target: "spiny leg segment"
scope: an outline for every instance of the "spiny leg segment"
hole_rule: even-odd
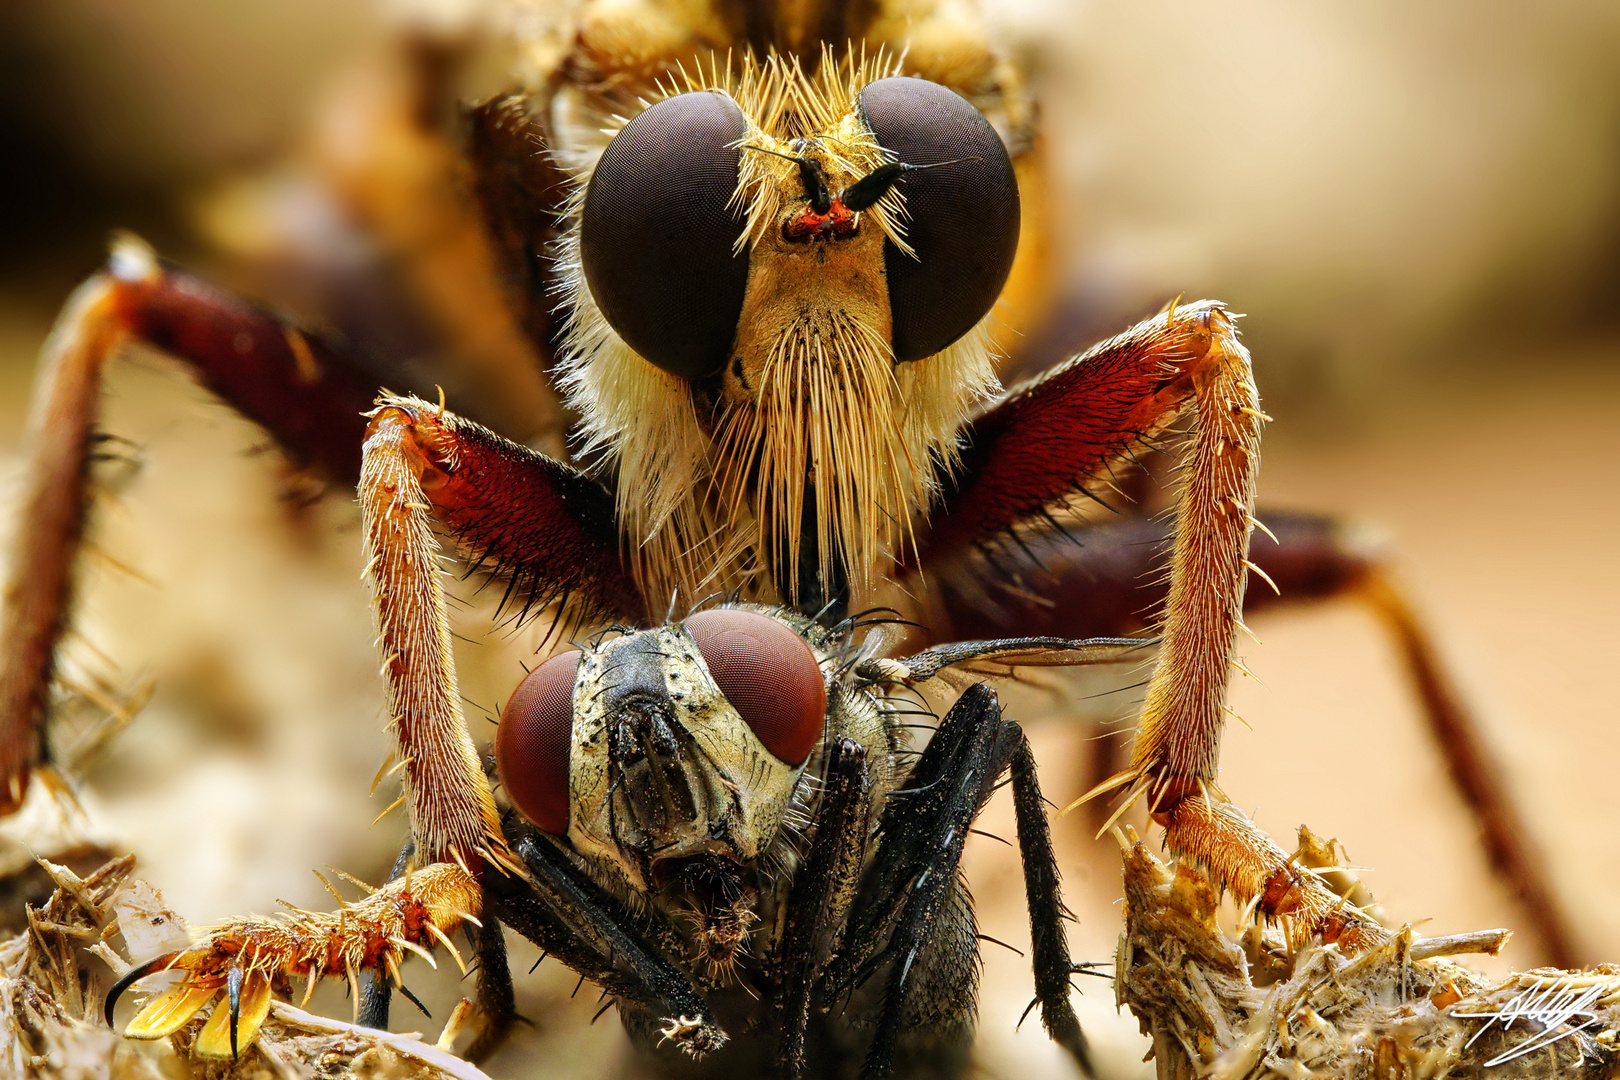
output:
[[[449,936],[466,921],[475,922],[482,903],[480,883],[455,863],[440,863],[414,872],[333,913],[292,911],[279,918],[246,918],[212,928],[195,948],[156,957],[130,970],[109,991],[104,1009],[107,1023],[113,1027],[116,1002],[127,988],[148,975],[171,970],[184,972],[184,979],[146,1003],[124,1032],[132,1038],[156,1039],[171,1034],[224,992],[226,1007],[216,1009],[199,1034],[194,1048],[201,1056],[233,1058],[253,1042],[269,1010],[273,982],[280,977],[303,977],[306,981],[305,1000],[322,977],[348,978],[357,1008],[360,998],[359,971],[382,968],[398,983],[400,959],[412,952],[432,962],[430,951],[440,943],[465,967]]]
[[[1120,810],[1145,794],[1152,817],[1166,829],[1165,844],[1171,852],[1211,871],[1243,904],[1254,904],[1266,918],[1289,917],[1293,932],[1303,938],[1325,932],[1343,938],[1347,947],[1383,940],[1385,930],[1347,905],[1312,873],[1295,871],[1288,857],[1219,792],[1216,783],[1227,684],[1251,564],[1247,557],[1254,512],[1262,413],[1245,349],[1238,342],[1229,315],[1216,308],[1207,315],[1207,351],[1189,373],[1194,429],[1183,467],[1158,659],[1148,686],[1130,766],[1097,790],[1130,785]]]
[[[1220,312],[1211,316],[1210,346],[1204,362],[1191,372],[1196,429],[1184,467],[1159,660],[1146,694],[1132,765],[1148,790],[1150,808],[1157,813],[1215,782],[1226,686],[1248,573],[1247,554],[1258,473],[1261,414],[1246,351],[1237,342],[1228,317]]]
[[[1263,413],[1232,315],[1215,301],[1172,307],[1009,394],[969,423],[959,475],[951,478],[918,562],[923,573],[942,575],[1003,545],[1024,542],[1019,532],[1077,494],[1096,495],[1112,474],[1187,414],[1194,428],[1184,454],[1158,660],[1149,684],[1131,765],[1090,794],[1127,787],[1125,806],[1144,795],[1172,853],[1216,870],[1241,898],[1269,916],[1300,912],[1301,933],[1316,932],[1322,913],[1344,905],[1309,873],[1295,873],[1282,852],[1226,801],[1215,785],[1227,685],[1248,577],[1256,570],[1248,558]]]

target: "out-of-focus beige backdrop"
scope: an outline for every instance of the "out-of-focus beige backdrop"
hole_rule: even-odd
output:
[[[1620,801],[1616,801],[1620,489],[1620,7],[1598,0],[1532,7],[1509,3],[1329,4],[1005,1],[988,5],[994,25],[1037,63],[1057,171],[1056,226],[1074,325],[1106,333],[1178,294],[1221,297],[1240,309],[1270,413],[1261,490],[1267,503],[1342,512],[1385,535],[1530,814],[1590,958],[1620,960]],[[89,765],[82,785],[88,808],[178,909],[199,922],[288,902],[327,904],[308,868],[331,863],[375,881],[385,877],[402,822],[366,826],[386,802],[366,795],[383,750],[381,703],[353,509],[340,494],[296,516],[277,500],[280,478],[258,435],[157,358],[141,355],[113,371],[105,427],[139,447],[98,520],[69,671],[126,685],[157,676],[153,703]],[[168,253],[207,266],[187,215],[220,177],[275,161],[343,66],[386,43],[386,31],[363,1],[19,0],[0,11],[0,495],[13,490],[33,355],[61,298],[99,260],[109,228],[134,227]],[[1300,822],[1342,839],[1389,912],[1438,934],[1515,923],[1518,914],[1484,870],[1471,824],[1448,785],[1387,643],[1364,612],[1338,605],[1259,619],[1233,706],[1248,723],[1228,733],[1222,786],[1285,843]],[[540,1023],[489,1064],[493,1075],[601,1075],[621,1049],[610,1016],[580,1035],[596,1006],[555,963],[522,980],[524,1011]],[[1069,1075],[1033,1022],[1012,1031],[1030,993],[1026,961],[988,944],[980,1059],[988,1075]],[[1082,958],[1110,958],[1118,926],[1114,846],[1091,841],[1078,815],[1057,824]],[[460,618],[466,696],[488,711],[511,689],[528,640],[486,635],[478,600]],[[975,837],[968,866],[986,932],[1016,945],[1027,939],[1014,853]],[[1086,980],[1083,1015],[1111,1078],[1149,1074],[1132,1019],[1115,1015],[1107,983]],[[1074,718],[1033,723],[1047,792],[1062,803],[1078,792],[1094,728]],[[1066,701],[1034,692],[1017,699],[1022,716],[1118,713],[1117,696]],[[1540,962],[1523,938],[1488,970]],[[441,1008],[457,987],[414,973]],[[1010,833],[1010,810],[998,801],[985,828]],[[323,1006],[347,1014],[335,990]]]

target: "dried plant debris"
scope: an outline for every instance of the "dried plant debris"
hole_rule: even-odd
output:
[[[105,1027],[99,1019],[98,975],[86,961],[85,950],[103,945],[103,934],[109,924],[112,899],[131,871],[135,860],[128,856],[109,862],[82,880],[68,868],[45,861],[41,864],[58,886],[43,906],[26,908],[27,929],[0,944],[0,1076],[23,1078],[46,1077],[64,1080],[108,1076],[138,1080],[166,1076],[155,1061]]]
[[[120,852],[106,831],[95,824],[54,770],[40,773],[41,783],[31,785],[23,806],[16,814],[0,820],[0,935],[12,935],[26,929],[25,905],[43,906],[57,887],[41,859],[65,865],[79,874],[88,874]]]
[[[1217,924],[1218,892],[1205,873],[1187,864],[1166,866],[1133,836],[1123,836],[1126,925],[1117,957],[1116,994],[1120,1005],[1128,1005],[1154,1043],[1150,1052],[1161,1080],[1255,1080],[1310,1077],[1382,1080],[1589,1078],[1620,1076],[1620,965],[1578,972],[1538,969],[1495,983],[1442,957],[1464,953],[1495,953],[1510,935],[1500,929],[1450,938],[1420,939],[1407,926],[1370,940],[1360,952],[1314,938],[1301,942],[1284,927],[1253,927],[1236,941]],[[1370,904],[1363,886],[1344,870],[1310,871],[1335,850],[1303,831],[1296,865],[1336,891]]]
[[[122,933],[126,947],[137,957],[190,939],[183,920],[164,908],[158,891],[130,876],[135,860],[129,856],[108,862],[84,879],[61,865],[41,861],[57,888],[41,907],[27,909],[28,930],[0,943],[0,1076],[45,1080],[259,1080],[290,1080],[301,1077],[425,1080],[488,1080],[480,1070],[447,1051],[408,1035],[392,1034],[315,1016],[278,1001],[273,1003],[259,1039],[236,1060],[195,1060],[189,1051],[205,1021],[199,1017],[162,1042],[142,1043],[121,1038],[101,1021],[102,1003],[107,986],[130,966],[109,944]]]

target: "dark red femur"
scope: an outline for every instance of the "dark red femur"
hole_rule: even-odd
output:
[[[767,750],[789,765],[802,765],[822,739],[826,712],[826,688],[817,658],[805,641],[783,622],[755,612],[733,608],[721,608],[693,614],[685,622],[717,685]]]
[[[525,678],[504,707],[495,739],[497,767],[511,803],[526,818],[545,832],[560,836],[568,832],[570,805],[570,756],[574,690],[581,651],[571,650],[548,659]]]

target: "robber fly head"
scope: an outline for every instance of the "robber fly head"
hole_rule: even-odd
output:
[[[749,863],[769,847],[780,829],[802,772],[824,736],[828,697],[819,655],[788,623],[750,608],[729,607],[698,612],[681,623],[614,637],[553,657],[528,676],[504,709],[496,743],[498,767],[516,809],[543,830],[567,838],[577,852],[612,861],[638,889],[660,884],[678,867],[694,859]]]
[[[953,459],[956,431],[970,406],[996,388],[984,322],[1011,269],[1019,238],[1019,200],[1015,175],[1000,137],[971,103],[938,84],[898,75],[890,62],[828,62],[813,76],[782,62],[754,63],[665,97],[634,116],[608,142],[579,197],[571,254],[574,308],[567,352],[571,393],[595,445],[618,459],[621,520],[652,563],[650,585],[692,584],[683,567],[709,572],[737,554],[700,550],[722,513],[728,523],[753,518],[755,548],[779,581],[795,582],[801,531],[815,529],[823,573],[835,557],[859,593],[931,495],[934,461]]]

